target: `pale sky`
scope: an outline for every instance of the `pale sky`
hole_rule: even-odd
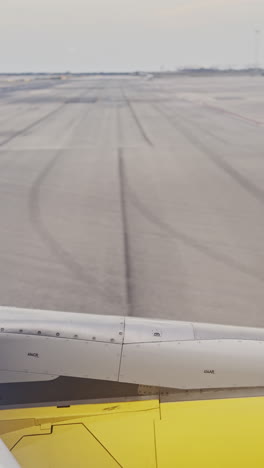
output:
[[[177,67],[188,66],[244,66],[255,62],[256,29],[260,30],[259,62],[264,66],[264,0],[0,0],[0,72],[39,71],[88,71],[115,71],[158,70],[162,67],[172,70]]]

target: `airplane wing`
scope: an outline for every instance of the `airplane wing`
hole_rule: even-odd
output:
[[[227,396],[251,395],[255,392],[263,393],[264,329],[127,317],[92,315],[0,307],[0,378],[4,383],[20,382],[20,388],[30,385],[50,385],[59,378],[85,378],[93,389],[97,389],[97,398],[90,398],[89,404],[61,404],[58,400],[54,406],[14,408],[0,410],[0,437],[6,446],[1,468],[14,467],[12,455],[21,467],[91,467],[96,468],[113,467],[138,468],[199,467],[263,467],[264,453],[262,449],[264,405],[264,398],[227,398]],[[106,393],[113,384],[115,389],[127,389],[122,393]],[[198,401],[203,392],[205,400]]]
[[[254,387],[264,387],[264,329],[140,318],[81,314],[65,312],[58,312],[0,307],[0,320],[1,324],[0,339],[0,381],[5,382],[15,379],[30,380],[36,375],[38,380],[55,378],[59,376],[80,377],[114,382],[183,389],[196,389]]]
[[[175,467],[188,468],[192,467],[215,468],[253,467],[262,468],[264,464],[263,437],[264,398],[238,399],[161,403],[157,400],[136,401],[82,405],[67,407],[55,407],[7,410],[1,411],[0,436],[22,468],[72,467],[85,468],[89,467],[98,468],[171,468]]]

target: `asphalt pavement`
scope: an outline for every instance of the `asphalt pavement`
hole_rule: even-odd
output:
[[[1,77],[0,86],[0,305],[101,314],[128,315],[264,327],[264,77],[216,77],[181,77],[148,79],[144,77],[95,77],[5,82]]]

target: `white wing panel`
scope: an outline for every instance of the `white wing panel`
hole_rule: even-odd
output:
[[[163,343],[151,343],[129,344],[124,345],[123,349],[120,374],[120,381],[131,383],[185,389],[243,387],[255,387],[264,385],[264,341],[212,340],[207,341],[183,341]]]
[[[23,309],[8,307],[0,307],[0,333],[6,333],[48,336],[54,337],[59,336],[65,338],[83,340],[91,340],[120,343],[123,341],[124,321],[123,317],[115,316],[108,316],[55,311],[32,309]]]
[[[0,371],[24,372],[44,374],[55,376],[59,375],[64,376],[72,376],[115,381],[118,379],[118,374],[120,359],[121,345],[101,342],[77,340],[36,336],[1,334],[0,345]]]
[[[192,323],[184,322],[153,319],[149,319],[130,317],[125,317],[125,336],[124,343],[141,343],[182,340],[194,340],[194,333]]]

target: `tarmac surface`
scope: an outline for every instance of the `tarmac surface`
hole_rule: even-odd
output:
[[[101,77],[15,81],[0,80],[0,305],[115,315],[127,315],[264,327],[264,77],[216,77],[181,77],[148,79],[144,77]]]

